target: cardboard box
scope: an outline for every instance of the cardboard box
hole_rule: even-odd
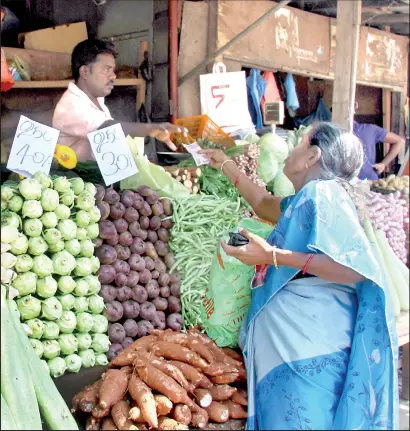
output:
[[[65,24],[65,25],[39,30],[19,35],[19,39],[24,37],[24,47],[28,49],[57,52],[71,54],[74,47],[80,42],[88,39],[88,35],[85,21],[79,23]]]

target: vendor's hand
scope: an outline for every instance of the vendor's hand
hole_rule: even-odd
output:
[[[151,129],[149,136],[157,139],[165,143],[172,151],[176,151],[177,148],[170,138],[171,134],[176,133],[182,133],[186,137],[188,134],[188,129],[174,125],[170,123],[153,123],[149,125]]]
[[[385,171],[386,167],[383,163],[378,163],[371,166],[376,170],[379,175]]]
[[[224,242],[220,243],[226,254],[239,260],[243,263],[250,266],[261,265],[268,265],[273,263],[273,247],[263,239],[242,229],[240,233],[249,239],[249,243],[246,245],[238,247],[230,246]]]
[[[207,149],[199,151],[201,155],[202,154],[206,157],[211,160],[210,165],[211,166],[216,169],[220,169],[223,162],[229,159],[229,158],[222,150],[216,149]]]

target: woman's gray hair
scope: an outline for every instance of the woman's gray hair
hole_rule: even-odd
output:
[[[314,125],[310,137],[310,144],[319,146],[321,153],[319,178],[326,180],[333,179],[337,180],[349,195],[353,202],[357,210],[358,215],[361,222],[366,218],[368,214],[364,192],[358,187],[353,185],[351,181],[357,178],[364,162],[364,154],[362,142],[352,133],[333,123],[327,122],[322,122]]]
[[[361,142],[356,136],[337,125],[329,122],[322,122],[314,125],[310,136],[310,144],[318,146],[321,150],[320,167],[320,178],[325,179],[339,179],[349,181],[357,177],[362,167],[364,159],[363,146]]]

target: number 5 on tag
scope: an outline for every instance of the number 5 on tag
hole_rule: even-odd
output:
[[[36,122],[22,115],[19,121],[13,142],[9,159],[7,165],[7,169],[22,175],[26,177],[30,177],[34,174],[39,171],[49,174],[50,169],[59,135],[58,130]]]
[[[120,124],[115,125],[87,134],[93,152],[99,167],[105,183],[108,186],[138,173],[134,160],[128,145],[122,128]]]

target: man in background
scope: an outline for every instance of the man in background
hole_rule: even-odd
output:
[[[362,179],[377,180],[379,175],[383,173],[389,165],[399,154],[402,149],[405,145],[405,140],[398,135],[376,125],[372,124],[361,124],[355,121],[354,120],[353,133],[362,141],[364,152],[364,163],[362,169],[359,174],[359,178]],[[379,143],[386,143],[390,144],[389,150],[382,161],[376,164],[376,145]],[[356,101],[355,110],[357,110],[358,105]]]
[[[75,47],[72,54],[72,74],[75,82],[70,84],[55,108],[52,124],[54,128],[60,130],[59,144],[66,145],[72,147],[76,153],[79,161],[95,160],[87,136],[91,132],[119,123],[113,119],[107,107],[104,102],[104,98],[112,92],[116,78],[115,69],[115,59],[117,55],[115,47],[112,43],[99,40],[85,40]],[[170,139],[171,133],[187,133],[187,131],[169,123],[154,124],[125,122],[120,122],[126,136],[137,137],[143,137],[148,136],[153,137],[165,143],[173,152],[177,149]]]

